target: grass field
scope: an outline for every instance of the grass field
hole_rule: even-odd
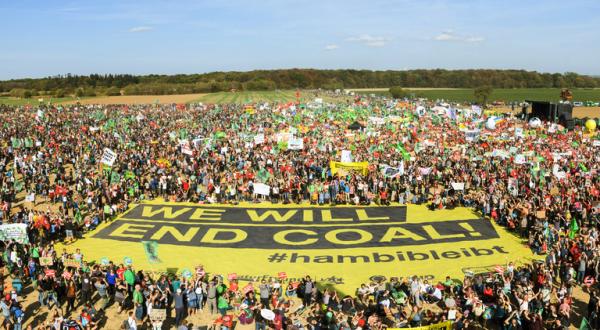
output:
[[[190,102],[197,103],[199,102],[204,103],[238,103],[269,102],[287,102],[296,99],[295,91],[286,90],[288,91],[254,91],[232,92],[222,92],[206,94]]]
[[[285,102],[296,101],[296,90],[278,90],[276,91],[257,91],[223,92],[203,94],[168,95],[157,95],[105,96],[76,99],[71,97],[59,98],[52,98],[52,102],[56,104],[72,104],[79,101],[83,104],[131,104],[168,103],[245,103],[268,102]],[[507,102],[528,100],[551,101],[558,101],[561,89],[553,88],[530,89],[524,88],[522,89],[494,89],[490,99],[492,101],[498,100]],[[416,96],[427,98],[431,100],[441,99],[458,102],[474,101],[473,89],[412,88],[408,90]],[[600,101],[600,89],[572,89],[574,101]],[[0,97],[0,103],[14,106],[31,105],[39,105],[38,97],[33,97],[29,99],[21,99],[9,97]],[[372,94],[389,96],[387,89],[383,88],[375,89],[361,89],[353,90],[358,94],[368,95]],[[329,96],[320,96],[327,102],[344,102],[352,100],[352,96],[341,96],[333,98]],[[312,100],[318,96],[313,92],[301,90],[300,101],[305,102]],[[44,102],[48,102],[50,98],[44,98]]]
[[[534,100],[545,101],[558,101],[560,96],[560,89],[556,88],[522,88],[520,89],[494,89],[492,94],[489,100],[499,100],[507,102],[514,101]],[[473,89],[435,89],[427,88],[421,89],[416,88],[408,90],[416,95],[414,96],[427,98],[431,100],[441,99],[460,102],[467,101],[475,101]],[[572,89],[573,97],[573,101],[591,101],[600,102],[600,89]],[[370,94],[385,95],[389,96],[389,93],[384,89],[375,89],[371,90],[365,89],[355,91],[361,94]]]

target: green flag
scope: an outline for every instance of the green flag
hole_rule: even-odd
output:
[[[179,135],[180,139],[185,140],[183,139],[187,139],[188,135],[188,133],[187,129],[183,128],[179,130]]]
[[[134,179],[136,178],[134,173],[132,171],[128,170],[127,170],[124,175],[125,179]]]
[[[575,218],[572,218],[571,220],[569,234],[569,238],[573,239],[578,231],[579,229],[579,227]]]
[[[16,192],[19,192],[23,190],[23,182],[20,180],[16,180],[14,183],[14,188]]]
[[[78,224],[81,223],[82,219],[83,218],[79,209],[78,209],[75,215],[74,214],[74,219]]]
[[[261,180],[263,182],[267,182],[269,179],[271,175],[270,174],[266,169],[262,168],[258,171],[257,176],[257,178]]]
[[[579,330],[592,330],[592,329],[587,319],[587,318],[584,317],[581,321],[579,328]]]
[[[158,252],[158,242],[154,241],[142,241],[143,248],[147,258],[150,263],[159,263],[162,261],[159,259]]]
[[[579,167],[583,172],[587,173],[589,171],[587,167],[582,163],[579,163]]]
[[[410,153],[407,152],[405,148],[404,148],[402,144],[398,143],[395,147],[395,149],[401,153],[405,161],[406,160],[410,160]]]
[[[29,148],[33,147],[33,142],[31,138],[29,137],[27,137],[24,142],[25,148]]]
[[[113,171],[111,174],[111,184],[118,184],[120,181],[120,176],[117,172]]]
[[[287,150],[288,144],[289,143],[285,141],[281,141],[277,143],[279,144],[277,145],[279,150]]]
[[[12,147],[15,149],[21,148],[21,140],[16,138],[12,138]]]

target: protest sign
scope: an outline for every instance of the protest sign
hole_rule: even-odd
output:
[[[70,267],[77,268],[81,267],[81,261],[74,259],[70,258],[66,258],[65,260],[64,258],[63,265],[66,267]]]
[[[342,150],[341,153],[341,162],[352,162],[352,154],[350,150]]]
[[[254,145],[256,145],[263,144],[265,141],[265,137],[263,133],[254,136]]]
[[[522,154],[517,154],[516,156],[515,154],[514,160],[515,164],[522,165],[522,164],[526,164],[526,159],[524,155]]]
[[[249,284],[244,287],[243,286],[242,292],[245,296],[246,295],[250,292],[253,292],[254,290],[254,286],[253,288],[252,284]]]
[[[368,118],[369,122],[375,125],[381,125],[385,124],[385,119],[380,117],[374,117],[372,116]]]
[[[465,183],[463,182],[452,182],[451,185],[453,189],[459,191],[464,190]]]
[[[384,177],[389,178],[395,178],[400,176],[404,174],[404,163],[402,162],[400,167],[397,167],[383,166],[382,171]]]
[[[114,163],[117,158],[117,154],[113,151],[111,149],[105,148],[103,154],[101,158],[101,163],[108,165],[110,167],[112,167]]]
[[[181,144],[181,152],[184,154],[192,156],[193,155],[193,151],[190,147],[189,143],[187,141],[185,142],[187,143]]]
[[[290,150],[302,150],[304,147],[304,143],[302,138],[290,138],[288,142],[287,149]]]
[[[29,240],[27,231],[28,225],[20,223],[18,224],[6,224],[0,225],[0,240],[5,242],[14,241],[21,244],[28,244]]]
[[[349,171],[357,171],[365,175],[368,173],[368,167],[369,163],[367,162],[335,162],[331,161],[330,164],[331,173],[334,175],[340,170]]]
[[[254,193],[259,195],[268,196],[270,195],[270,186],[262,183],[255,183],[254,186]]]
[[[165,321],[167,316],[166,311],[166,309],[162,309],[154,308],[150,311],[149,317],[152,322],[161,322]]]
[[[523,138],[524,136],[523,132],[523,128],[521,127],[515,127],[514,134],[515,137],[519,138]]]
[[[40,257],[39,260],[41,266],[51,266],[53,265],[53,261],[52,257]]]
[[[470,143],[476,142],[478,141],[480,134],[480,130],[476,129],[478,130],[466,130],[465,133],[465,140],[468,142],[472,142]]]

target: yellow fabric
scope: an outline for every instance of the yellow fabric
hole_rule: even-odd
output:
[[[335,226],[335,231],[355,230],[360,233],[366,233],[366,238],[340,235],[336,238],[356,241],[333,249],[301,249],[291,246],[286,249],[190,246],[190,237],[186,231],[181,231],[175,235],[181,244],[159,244],[158,255],[163,263],[151,264],[147,261],[141,241],[126,241],[121,226],[134,223],[141,232],[147,227],[174,226],[178,223],[188,224],[192,221],[175,220],[175,214],[161,222],[141,217],[133,219],[128,215],[131,209],[112,222],[100,226],[93,232],[71,244],[59,246],[71,252],[80,247],[86,261],[95,260],[97,264],[104,256],[118,264],[123,262],[125,257],[131,257],[135,268],[151,271],[164,271],[168,269],[180,273],[184,269],[193,270],[195,266],[202,265],[211,274],[228,274],[236,271],[241,281],[256,280],[265,276],[277,277],[278,272],[286,272],[290,280],[299,279],[309,275],[323,285],[333,285],[341,291],[350,294],[363,283],[367,283],[377,276],[406,278],[419,275],[431,282],[444,281],[446,276],[461,280],[466,272],[475,272],[479,269],[493,269],[497,265],[505,266],[510,261],[520,264],[532,261],[533,255],[520,239],[495,224],[486,224],[498,234],[495,238],[483,239],[474,231],[468,231],[467,221],[490,222],[480,218],[468,208],[430,211],[425,205],[407,205],[405,222],[388,225],[401,231],[385,238],[393,240],[395,236],[408,236],[416,240],[414,245],[408,244],[392,246],[365,247],[370,229],[389,226],[378,221],[352,222],[290,224],[281,219],[276,223],[234,223],[220,224],[221,228],[249,232],[266,226],[280,233],[289,229],[319,233],[314,235],[290,236],[291,240],[317,239],[323,242],[337,240],[329,226]],[[331,212],[331,208],[305,204],[297,205],[275,205],[268,203],[242,203],[235,207],[244,208],[256,215],[274,207],[294,209],[301,214],[307,210]],[[153,206],[148,213],[161,207],[175,206],[198,207],[196,203],[169,203],[158,200],[144,203],[143,206]],[[280,262],[269,262],[268,258],[275,253],[287,253],[287,259]],[[206,221],[197,227],[201,236],[216,221]],[[451,233],[436,231],[432,225],[439,224],[456,231]],[[120,230],[111,230],[105,238],[93,237],[100,232],[118,226]],[[370,216],[378,211],[369,207],[356,209],[360,212],[368,212]],[[444,239],[453,235],[457,237],[457,241],[441,243]],[[234,207],[230,205],[209,205],[211,209]],[[296,263],[290,261],[292,253],[297,253]],[[273,241],[277,238],[264,236],[264,240]],[[328,257],[332,257],[333,262],[324,262]],[[371,242],[384,238],[372,237]],[[417,228],[419,232],[409,230],[405,228]],[[135,230],[128,233],[135,238]],[[218,214],[215,209],[210,215]],[[332,221],[345,221],[336,218]]]
[[[330,164],[331,171],[333,175],[337,174],[340,170],[350,171],[354,170],[355,171],[359,171],[364,175],[368,174],[368,169],[369,163],[367,162],[337,162],[331,161]]]

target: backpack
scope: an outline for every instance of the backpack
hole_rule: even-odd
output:
[[[20,308],[15,308],[17,309],[14,309],[13,313],[16,319],[18,319],[22,317],[24,313]]]

